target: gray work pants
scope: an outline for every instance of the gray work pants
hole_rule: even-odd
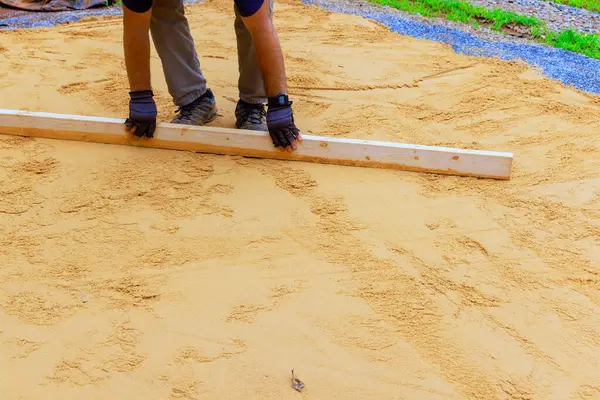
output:
[[[182,106],[190,103],[206,92],[207,88],[207,81],[201,69],[200,64],[188,23],[184,11],[183,0],[154,0],[150,27],[153,43],[161,60],[169,92],[176,106]],[[235,20],[234,25],[237,41],[239,75],[238,86],[240,99],[250,103],[263,103],[267,102],[264,82],[256,54],[253,40],[242,20],[238,10],[234,4]],[[273,0],[269,0],[272,17],[273,14]]]

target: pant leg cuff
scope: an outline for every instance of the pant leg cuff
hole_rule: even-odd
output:
[[[206,86],[205,88],[201,89],[194,90],[193,92],[189,93],[184,96],[174,99],[174,104],[179,107],[182,107],[191,103],[195,100],[202,96],[204,94],[205,94],[208,89]]]
[[[251,104],[263,104],[267,103],[268,99],[265,97],[248,96],[241,93],[240,92],[239,98],[244,101]]]

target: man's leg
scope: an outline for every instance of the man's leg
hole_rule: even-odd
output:
[[[154,0],[151,23],[150,27],[154,44],[162,63],[165,77],[169,91],[175,104],[179,107],[178,114],[171,122],[184,124],[201,125],[215,119],[217,110],[213,94],[207,87],[207,82],[201,70],[193,39],[191,35],[188,22],[185,16],[183,0]]]
[[[275,147],[291,152],[297,148],[297,141],[303,140],[300,131],[295,124],[292,108],[293,103],[289,100],[287,88],[287,81],[284,58],[278,34],[273,21],[272,7],[266,0],[235,0],[245,25],[252,36],[255,47],[258,63],[263,76],[268,108],[266,115],[267,128]]]
[[[239,74],[238,86],[240,99],[236,107],[236,126],[239,128],[266,131],[266,113],[264,105],[267,101],[265,86],[261,70],[259,65],[254,42],[250,33],[243,22],[238,8],[234,4],[235,18],[234,26],[237,39]],[[274,4],[273,0],[269,0],[271,16],[272,18]]]

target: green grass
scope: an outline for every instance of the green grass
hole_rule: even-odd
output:
[[[435,17],[442,17],[446,19],[474,25],[478,27],[481,23],[488,25],[494,30],[498,30],[507,25],[520,25],[530,29],[531,38],[548,45],[582,54],[595,59],[600,59],[600,52],[599,35],[593,34],[580,33],[570,29],[559,32],[555,32],[548,29],[545,22],[535,17],[524,16],[500,9],[489,10],[479,6],[475,6],[464,0],[367,0],[373,3],[388,6],[404,11],[430,18]],[[557,1],[585,2],[586,0],[556,0]],[[596,2],[600,5],[600,0],[587,0],[589,2]]]
[[[570,29],[559,32],[554,32],[546,30],[546,37],[539,37],[541,41],[556,48],[560,48],[582,54],[595,59],[600,59],[600,49],[599,36],[592,34],[582,34]]]
[[[372,2],[392,7],[413,13],[418,13],[426,17],[438,17],[443,15],[446,19],[466,23],[476,24],[482,20],[491,23],[494,29],[499,29],[508,24],[515,23],[527,26],[540,26],[544,23],[538,19],[533,17],[523,16],[500,9],[496,9],[491,11],[479,6],[474,6],[465,1],[459,0],[368,0]]]
[[[575,7],[588,9],[589,10],[600,12],[600,0],[549,0],[556,3],[563,4]]]

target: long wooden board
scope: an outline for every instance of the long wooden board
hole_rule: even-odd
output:
[[[123,119],[0,109],[0,133],[14,135],[77,141],[171,149],[226,155],[234,155],[355,166],[385,168],[506,180],[510,178],[513,157],[512,153],[460,149],[386,142],[304,135],[296,151],[292,153],[282,152],[274,148],[268,133],[245,130],[204,126],[200,127],[165,123],[158,123],[154,138],[143,140],[132,137],[126,133]]]

